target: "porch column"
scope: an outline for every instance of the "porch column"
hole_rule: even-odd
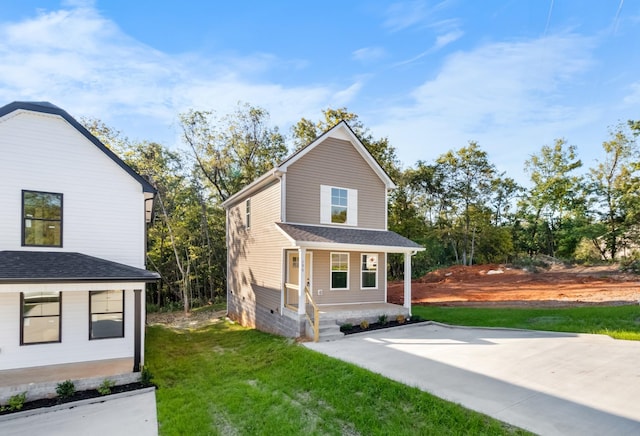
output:
[[[404,307],[409,309],[409,313],[411,316],[411,262],[412,252],[405,252],[404,255]]]
[[[306,256],[306,249],[302,247],[298,249],[299,257],[299,272],[298,282],[299,286],[298,305],[298,314],[303,316],[306,312],[306,297],[305,290],[306,283],[305,279],[306,275],[306,264],[305,260]]]

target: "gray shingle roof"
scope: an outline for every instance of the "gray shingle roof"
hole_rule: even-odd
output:
[[[9,251],[0,251],[0,283],[4,282],[15,283],[61,281],[126,281],[147,282],[156,281],[159,277],[158,273],[74,252]]]
[[[347,245],[379,246],[382,248],[389,247],[422,250],[422,246],[392,231],[374,230],[370,230],[351,228],[345,228],[322,226],[315,226],[295,224],[277,223],[275,224],[300,245],[306,242]]]

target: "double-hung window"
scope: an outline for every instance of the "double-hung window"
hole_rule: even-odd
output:
[[[358,210],[358,191],[353,189],[321,185],[320,198],[320,222],[323,224],[332,224],[353,226],[357,226]]]
[[[251,227],[251,199],[247,199],[245,203],[245,221],[246,227],[247,229]]]
[[[111,290],[109,291],[93,291],[89,292],[90,300],[89,304],[90,320],[89,339],[120,338],[124,337],[124,290]]]
[[[331,253],[331,290],[347,290],[349,287],[349,253]]]
[[[363,289],[368,288],[377,288],[377,278],[378,254],[361,254],[361,286]]]
[[[62,205],[63,195],[58,193],[53,193],[29,191],[22,190],[22,211],[23,215],[22,230],[22,246],[39,246],[62,247]]]
[[[61,342],[61,292],[25,292],[21,294],[21,320],[20,345],[56,342]]]

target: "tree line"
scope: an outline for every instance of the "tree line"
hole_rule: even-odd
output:
[[[389,197],[389,229],[420,243],[427,249],[414,256],[412,272],[419,277],[432,269],[453,264],[504,263],[541,254],[572,261],[590,262],[632,257],[636,247],[640,246],[640,153],[637,147],[640,121],[629,121],[610,128],[609,139],[602,144],[601,157],[590,167],[584,169],[575,147],[561,137],[528,157],[522,166],[531,183],[526,188],[503,172],[499,172],[480,145],[475,140],[460,148],[447,151],[431,161],[420,160],[408,168],[402,167],[388,138],[375,138],[357,115],[344,108],[324,110],[317,121],[301,118],[287,135],[271,124],[268,110],[248,104],[239,104],[234,112],[222,116],[212,111],[188,110],[178,116],[183,148],[176,150],[155,142],[132,141],[115,129],[95,119],[83,119],[84,126],[139,173],[148,176],[158,191],[154,206],[155,220],[148,230],[147,267],[160,273],[161,281],[150,287],[148,303],[158,307],[182,307],[186,312],[193,305],[197,306],[224,299],[226,294],[226,264],[225,215],[222,202],[280,162],[291,152],[303,147],[341,120],[345,120],[367,148],[398,186]],[[402,258],[390,255],[389,278],[402,277]]]

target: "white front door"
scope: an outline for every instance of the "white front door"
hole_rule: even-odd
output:
[[[287,251],[287,266],[286,283],[294,285],[299,285],[299,251]],[[305,282],[303,285],[309,284],[311,290],[312,264],[312,253],[307,251],[305,258]],[[297,306],[298,302],[298,294],[292,290],[287,291],[287,300],[284,304]]]

